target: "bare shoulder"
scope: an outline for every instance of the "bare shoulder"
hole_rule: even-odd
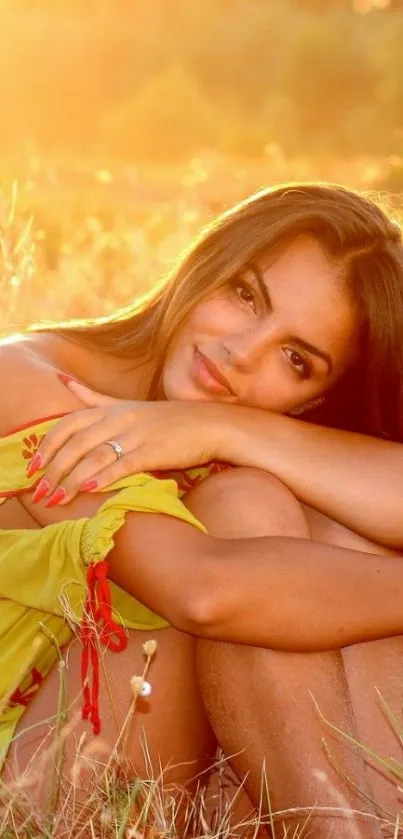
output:
[[[75,409],[82,406],[57,377],[58,368],[46,356],[35,343],[21,337],[21,340],[6,340],[0,342],[0,436],[9,433],[12,429],[32,420]]]

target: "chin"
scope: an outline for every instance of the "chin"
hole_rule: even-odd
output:
[[[174,388],[168,391],[165,395],[165,399],[168,401],[214,401],[213,399],[189,387],[189,388],[181,390],[183,389]]]
[[[167,382],[163,384],[164,398],[168,401],[219,401],[212,394],[210,395],[201,391],[191,382],[183,383],[182,386],[177,383],[171,383]]]
[[[168,401],[192,401],[199,400],[203,397],[197,392],[195,387],[189,382],[185,382],[181,384],[178,382],[163,381],[162,384],[164,394],[164,398]]]

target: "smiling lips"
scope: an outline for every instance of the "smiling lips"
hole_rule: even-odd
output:
[[[207,390],[214,393],[218,393],[235,396],[235,395],[228,381],[221,371],[211,359],[206,356],[195,346],[194,361],[194,372],[197,383]]]

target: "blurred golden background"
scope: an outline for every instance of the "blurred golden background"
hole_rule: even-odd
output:
[[[385,193],[399,216],[403,186],[403,0],[178,0],[0,0],[0,181],[4,187],[0,208],[0,285],[3,303],[0,316],[0,330],[16,329],[33,320],[103,314],[127,302],[166,271],[197,230],[218,211],[260,186],[286,180],[320,178]]]

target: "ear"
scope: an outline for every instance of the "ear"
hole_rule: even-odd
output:
[[[324,403],[326,397],[323,396],[316,398],[305,403],[290,410],[288,413],[291,416],[298,416],[310,411]]]

